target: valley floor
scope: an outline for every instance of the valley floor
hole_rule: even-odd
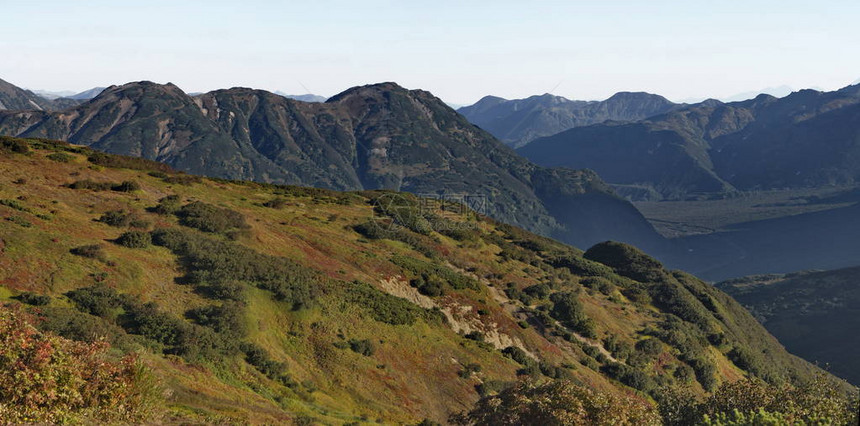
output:
[[[822,188],[774,190],[743,193],[736,197],[719,199],[680,201],[641,201],[633,203],[662,236],[674,238],[724,231],[735,225],[764,220],[847,207],[860,201],[860,188],[854,187],[839,186]]]

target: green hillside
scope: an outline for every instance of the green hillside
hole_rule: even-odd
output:
[[[724,293],[685,273],[669,270],[632,246],[606,242],[582,251],[473,213],[460,205],[388,191],[345,192],[204,178],[175,172],[165,165],[136,158],[114,156],[59,142],[2,138],[0,144],[0,336],[6,344],[1,358],[0,415],[18,421],[94,420],[182,423],[415,424],[422,420],[444,422],[490,397],[531,391],[514,382],[578,387],[643,410],[653,419],[656,400],[669,423],[668,389],[704,398],[748,376],[773,384],[806,386],[821,370],[785,351],[746,310]],[[102,384],[103,398],[68,397],[72,383]],[[105,365],[105,376],[87,375],[97,361]],[[97,342],[104,338],[111,350],[66,341]],[[823,381],[846,391],[845,384],[828,375]],[[713,413],[711,399],[694,413]],[[10,374],[17,369],[52,374]]]

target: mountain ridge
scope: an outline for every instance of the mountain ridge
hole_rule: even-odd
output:
[[[850,143],[860,129],[857,123],[860,86],[849,86],[834,92],[802,90],[781,98],[763,94],[746,101],[727,103],[712,102],[689,106],[633,123],[607,123],[572,129],[533,142],[517,151],[539,164],[550,167],[592,168],[612,184],[619,186],[645,186],[666,199],[681,199],[699,194],[723,194],[738,190],[742,191],[827,184],[844,184],[854,182],[860,175],[860,171],[851,165],[857,148]]]
[[[507,144],[515,148],[524,146],[538,138],[551,135],[575,127],[603,122],[608,120],[625,121],[640,119],[668,111],[677,105],[660,96],[642,92],[619,92],[604,101],[592,101],[570,100],[563,97],[549,94],[537,95],[522,99],[509,100],[493,96],[486,96],[473,105],[456,110],[471,122],[488,131]]]
[[[548,170],[529,163],[485,132],[475,127],[429,92],[404,89],[392,82],[352,88],[321,103],[298,102],[265,91],[241,88],[226,89],[190,97],[174,85],[140,82],[107,88],[95,98],[65,112],[5,112],[0,115],[0,132],[9,135],[66,140],[114,153],[163,161],[186,172],[235,179],[251,179],[263,182],[310,185],[341,190],[386,188],[442,196],[483,196],[489,215],[584,247],[610,238],[648,246],[661,245],[661,238],[633,207],[619,198],[593,172]],[[551,193],[560,197],[546,198]]]

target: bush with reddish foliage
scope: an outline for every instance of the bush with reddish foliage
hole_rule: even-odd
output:
[[[32,318],[14,305],[0,305],[0,418],[4,423],[137,422],[150,418],[154,409],[158,391],[148,370],[132,354],[118,360],[108,355],[108,344],[104,342],[82,343],[38,331],[31,323]]]

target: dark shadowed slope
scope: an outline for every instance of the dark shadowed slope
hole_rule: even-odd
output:
[[[670,266],[681,268],[709,280],[720,280],[753,274],[786,273],[801,269],[834,269],[857,265],[860,254],[860,203],[850,206],[774,219],[751,222],[731,226],[728,231],[682,238],[671,240],[677,246],[673,253],[662,257]]]
[[[719,283],[717,287],[727,292],[751,311],[771,333],[775,335],[788,350],[806,359],[829,367],[830,371],[856,384],[860,383],[860,335],[860,268],[856,267],[831,271],[794,273],[787,275],[756,276]]]
[[[625,193],[632,196],[671,199],[719,194],[734,191],[858,183],[860,176],[860,86],[850,86],[835,92],[800,91],[779,99],[764,94],[747,101],[724,104],[714,101],[687,107],[635,123],[609,123],[574,129],[536,141],[519,150],[521,154],[541,165],[594,169],[611,184],[626,187]]]

